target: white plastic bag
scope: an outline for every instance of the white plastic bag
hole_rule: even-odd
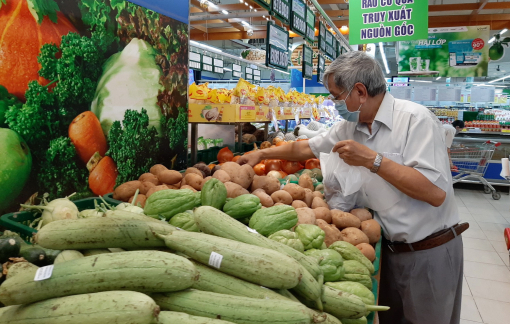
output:
[[[336,153],[325,154],[321,152],[320,156],[321,170],[323,174],[324,194],[327,202],[330,208],[345,211],[349,211],[355,208],[360,192],[355,192],[350,195],[345,195],[341,185],[336,176],[337,168],[337,160],[341,160]],[[341,162],[345,164],[342,160]]]
[[[379,176],[362,167],[351,166],[347,164],[341,159],[337,153],[331,152],[328,154],[321,154],[320,158],[323,175],[323,181],[325,188],[325,197],[330,208],[348,211],[357,206],[361,206],[368,207],[376,211],[383,211],[395,205],[401,198],[399,191]],[[384,156],[400,164],[402,163],[400,155],[392,153],[383,153]]]

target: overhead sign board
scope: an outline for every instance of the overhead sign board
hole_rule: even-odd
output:
[[[303,0],[292,0],[291,22],[290,26],[293,31],[301,36],[305,37],[307,29],[306,20],[306,16],[307,6]]]
[[[202,56],[202,70],[205,71],[212,72],[213,70],[213,58],[209,56],[203,55]]]
[[[316,19],[315,15],[311,9],[307,8],[306,17],[306,26],[307,24],[306,31],[306,40],[311,44],[313,44],[315,37],[315,23]]]
[[[317,75],[317,79],[318,83],[323,84],[323,78],[325,70],[325,59],[323,55],[319,54],[318,53],[318,58]]]
[[[190,52],[189,53],[189,68],[196,70],[201,70],[202,68],[202,55],[198,53]]]
[[[281,21],[285,24],[288,24],[290,20],[290,4],[288,0],[273,0],[272,3],[272,15],[275,16]]]
[[[313,51],[310,47],[305,44],[303,44],[303,52],[302,73],[302,77],[305,79],[312,80],[313,74]]]
[[[326,50],[326,29],[325,25],[321,22],[320,21],[319,28],[319,34],[318,43],[318,47],[320,51],[325,52]]]
[[[363,0],[349,2],[349,44],[366,44],[371,43],[401,41],[427,38],[428,20],[428,8],[429,2],[422,0]]]
[[[288,51],[289,41],[289,34],[286,30],[281,27],[277,26],[274,22],[268,20],[267,25],[267,34],[266,57],[266,64],[267,66],[287,71],[289,63],[289,55]]]

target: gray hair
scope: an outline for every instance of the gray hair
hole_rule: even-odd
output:
[[[357,82],[364,84],[367,89],[368,95],[373,97],[386,91],[387,84],[381,67],[376,60],[372,58],[363,52],[357,51],[351,51],[340,56],[327,67],[323,78],[325,87],[329,90],[328,82],[330,75],[333,75],[334,83],[341,89],[349,91]]]

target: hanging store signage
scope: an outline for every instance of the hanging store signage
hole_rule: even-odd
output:
[[[253,69],[248,67],[246,67],[245,70],[245,79],[248,80],[253,80]]]
[[[272,3],[272,15],[277,17],[282,23],[287,24],[289,23],[290,17],[290,5],[288,0],[273,0]]]
[[[203,71],[207,71],[212,72],[213,70],[213,58],[205,55],[203,55],[202,58],[202,69]]]
[[[261,79],[261,72],[261,71],[257,69],[259,68],[253,70],[253,80],[256,81],[260,81]]]
[[[232,71],[232,76],[236,78],[242,78],[242,67],[241,65],[233,64]]]
[[[317,79],[318,83],[323,84],[323,78],[325,70],[325,59],[323,55],[319,54],[318,57],[317,75]]]
[[[314,13],[313,12],[313,11],[308,8],[307,7],[306,14],[306,23],[307,27],[306,28],[306,40],[311,44],[313,44],[315,37],[315,22],[316,18]]]
[[[272,2],[272,0],[252,0],[261,6],[265,9],[269,11],[271,10]]]
[[[284,29],[276,25],[271,21],[267,21],[267,40],[268,38],[266,49],[266,66],[281,69],[287,71],[289,63],[289,55],[288,51],[289,41],[289,33]]]
[[[302,77],[305,79],[312,80],[313,74],[313,53],[312,49],[305,44],[303,44],[303,52],[302,73]]]
[[[224,71],[223,66],[224,68],[224,64],[223,60],[215,58],[213,62],[213,72],[216,73],[223,73]]]
[[[349,44],[364,44],[380,42],[386,42],[410,40],[427,38],[428,20],[428,1],[408,0],[363,0],[349,5]]]
[[[190,52],[189,53],[189,68],[196,70],[201,70],[202,66],[202,55],[198,53]]]
[[[326,34],[325,36],[326,40],[326,44],[333,45],[333,37],[332,33],[328,30],[326,30]]]
[[[326,30],[325,25],[321,22],[319,25],[319,32],[318,47],[320,51],[325,52],[326,50]]]
[[[307,29],[306,21],[305,20],[307,7],[303,0],[292,0],[291,23],[291,29],[295,32],[301,36],[305,37]]]
[[[337,46],[336,50],[337,54],[336,56],[337,58],[342,54],[341,50],[342,52],[342,46],[341,46],[339,41],[337,41]]]

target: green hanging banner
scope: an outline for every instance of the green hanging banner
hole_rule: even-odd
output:
[[[428,1],[420,0],[351,0],[349,3],[349,44],[364,44],[380,42],[388,42],[421,39],[427,38],[428,32]]]

